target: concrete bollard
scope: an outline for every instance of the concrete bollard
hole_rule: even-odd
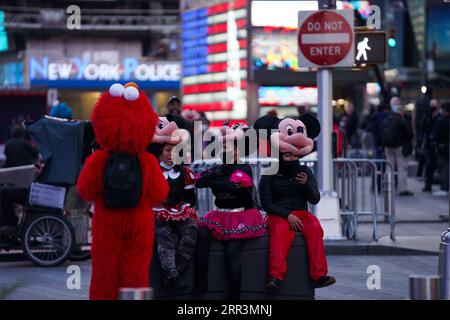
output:
[[[410,300],[438,300],[442,299],[441,282],[441,277],[436,275],[432,276],[414,275],[409,277]]]
[[[153,289],[151,288],[120,288],[119,291],[119,295],[118,299],[121,300],[152,300],[153,298]]]
[[[441,238],[439,254],[439,262],[438,273],[442,279],[441,283],[442,287],[441,288],[443,295],[443,299],[450,300],[450,228],[442,234]]]

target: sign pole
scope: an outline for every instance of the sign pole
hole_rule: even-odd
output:
[[[321,125],[321,133],[318,139],[318,179],[322,200],[318,205],[316,209],[316,214],[320,220],[324,229],[326,239],[343,239],[340,222],[339,205],[337,194],[333,190],[333,170],[332,143],[333,109],[332,111],[333,86],[332,69],[328,68],[319,68],[317,72],[318,102],[318,114]],[[321,0],[319,3],[319,10],[336,9],[336,0]]]
[[[319,158],[318,156],[319,182],[319,189],[326,192],[331,192],[333,189],[333,170],[332,147],[332,121],[333,117],[332,106],[333,90],[332,73],[331,69],[325,68],[320,68],[317,72],[318,100],[318,110],[319,120],[321,124],[321,135],[319,135],[318,144]],[[319,0],[319,10],[330,9],[336,9],[336,0]]]
[[[331,69],[324,69],[320,68],[317,72],[318,102],[318,114],[321,125],[321,133],[318,140],[318,150],[319,154],[318,161],[318,166],[319,172],[318,177],[320,190],[327,192],[333,191],[333,176],[332,141],[332,117],[333,119],[332,102],[333,91],[332,84],[332,73]]]

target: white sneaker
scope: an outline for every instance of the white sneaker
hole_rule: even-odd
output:
[[[440,190],[440,191],[433,192],[432,195],[435,196],[440,197],[444,197],[448,195],[448,192]]]

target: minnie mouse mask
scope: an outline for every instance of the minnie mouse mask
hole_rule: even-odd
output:
[[[185,142],[189,139],[190,135],[190,127],[188,123],[181,117],[174,115],[169,114],[165,117],[159,117],[159,121],[156,128],[155,134],[152,140],[152,143],[157,143],[161,144],[168,143],[174,145]]]

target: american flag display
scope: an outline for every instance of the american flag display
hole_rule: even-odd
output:
[[[212,120],[233,119],[245,119],[247,115],[246,81],[247,77],[247,0],[223,0],[219,1],[206,1],[192,9],[185,10],[182,14],[182,92],[184,108],[193,109],[199,111],[206,111],[208,118]]]

